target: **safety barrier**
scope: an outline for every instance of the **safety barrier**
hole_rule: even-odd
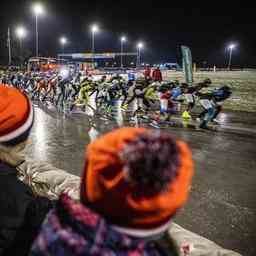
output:
[[[54,167],[49,164],[41,163],[40,162],[36,163],[32,160],[28,160],[18,167],[20,179],[29,185],[33,190],[35,194],[40,195],[46,196],[51,199],[57,199],[62,192],[67,192],[74,200],[79,200],[80,182],[80,177],[70,174],[63,170]],[[174,223],[172,223],[168,232],[168,233],[172,240],[173,240],[180,250],[180,256],[242,256],[234,251],[224,249],[215,243],[207,239],[189,231]]]

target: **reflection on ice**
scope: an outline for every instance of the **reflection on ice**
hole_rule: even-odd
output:
[[[46,152],[46,147],[47,139],[48,141],[51,136],[51,135],[52,134],[48,133],[47,124],[47,116],[41,111],[36,111],[35,116],[34,126],[35,132],[33,140],[37,140],[36,141],[32,141],[35,143],[36,147],[34,147],[35,154],[39,156],[41,160],[45,160],[47,159]]]
[[[121,101],[116,101],[115,103],[115,107],[113,111],[113,113],[114,111],[113,116],[117,123],[119,127],[125,126],[124,125],[124,121],[123,114],[121,108]]]
[[[90,138],[91,142],[95,140],[98,136],[99,134],[98,130],[95,130],[97,129],[93,126],[92,126],[88,133],[88,134]]]

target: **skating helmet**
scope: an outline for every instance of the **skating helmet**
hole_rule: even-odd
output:
[[[174,84],[177,85],[181,84],[180,83],[178,79],[176,79],[175,81],[174,79]]]
[[[225,91],[231,91],[231,88],[229,86],[225,85],[221,86],[221,89]]]
[[[213,84],[212,83],[211,79],[207,78],[208,79],[205,79],[203,83],[207,85]]]

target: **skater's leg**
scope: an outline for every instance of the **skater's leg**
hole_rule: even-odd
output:
[[[121,104],[121,105],[125,105],[126,102],[128,97],[128,93],[125,91],[123,91],[122,95],[124,96],[123,100]]]
[[[206,115],[208,111],[205,109],[203,109],[203,110],[199,115],[198,117],[201,119],[203,119],[205,115]]]
[[[200,102],[207,111],[207,112],[204,117],[199,127],[202,128],[207,128],[207,125],[210,120],[211,122],[213,115],[214,117],[215,112],[215,108],[214,108],[209,100],[201,100],[201,102]]]
[[[134,95],[128,100],[127,105],[128,105],[132,102],[133,102],[136,97],[136,95]]]
[[[148,100],[144,97],[142,99],[143,104],[145,105],[147,110],[151,109],[150,108],[150,104]]]
[[[217,117],[222,110],[222,106],[221,105],[217,105],[219,106],[216,106],[214,115],[213,116],[211,120],[212,121],[217,118]]]

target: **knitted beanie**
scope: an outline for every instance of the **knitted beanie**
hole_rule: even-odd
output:
[[[142,128],[121,128],[107,134],[99,138],[89,145],[87,149],[85,166],[81,184],[81,201],[88,206],[105,217],[111,223],[121,232],[138,237],[143,237],[157,235],[165,231],[169,226],[172,218],[179,208],[183,206],[187,199],[193,173],[193,163],[190,150],[184,142],[178,141],[167,133],[157,130],[150,130]]]
[[[0,144],[8,146],[13,146],[18,144],[26,140],[29,134],[29,132],[33,124],[34,113],[32,105],[28,98],[24,95],[17,89],[0,85]]]

